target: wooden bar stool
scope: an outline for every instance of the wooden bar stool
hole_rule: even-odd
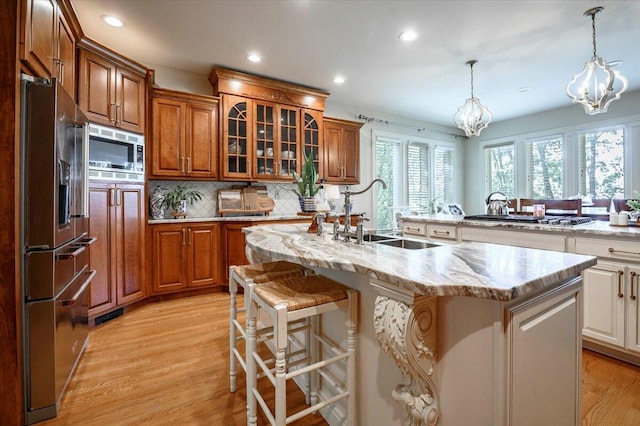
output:
[[[251,283],[262,283],[276,278],[302,276],[311,271],[298,264],[284,261],[265,262],[264,263],[229,267],[230,318],[230,392],[235,392],[236,388],[236,378],[237,374],[236,361],[240,363],[241,367],[246,371],[245,359],[240,353],[237,347],[238,340],[246,340],[246,336],[244,328],[237,319],[237,314],[245,311],[248,301],[248,285]],[[244,308],[238,309],[236,303],[236,297],[239,286],[245,289],[245,299]]]
[[[290,423],[342,399],[347,397],[347,425],[355,425],[356,379],[355,365],[356,331],[358,304],[358,292],[320,275],[311,275],[303,277],[279,278],[259,285],[249,284],[249,303],[247,307],[246,335],[247,401],[247,425],[257,425],[257,404],[263,410],[271,425],[280,426]],[[310,318],[311,326],[310,340],[305,343],[310,349],[311,358],[308,364],[296,369],[292,369],[287,357],[288,343],[288,327],[292,322]],[[309,374],[310,390],[308,399],[311,406],[287,417],[286,412],[286,381],[303,374]],[[346,350],[337,346],[319,333],[318,321],[320,314],[342,309],[345,315]],[[271,348],[275,351],[275,372],[271,369],[259,354],[256,324],[258,310],[263,310],[270,317],[273,324],[273,339]],[[273,414],[257,388],[258,365],[262,374],[267,377],[275,388],[275,409]],[[346,388],[324,368],[339,361],[346,361]],[[319,401],[318,387],[319,375],[322,376],[325,383],[332,385],[337,393],[325,400]],[[331,357],[324,359],[319,353],[330,353]],[[323,344],[323,350],[319,351],[319,343]]]

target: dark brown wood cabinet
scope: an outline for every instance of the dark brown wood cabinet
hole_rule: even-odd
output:
[[[90,248],[90,268],[98,271],[90,287],[90,307],[89,315],[93,317],[141,299],[145,297],[145,271],[144,267],[145,223],[145,194],[144,185],[104,183],[91,182],[89,190],[90,221],[89,234],[98,239]]]
[[[56,0],[21,0],[22,9],[21,26],[21,58],[26,67],[36,76],[57,78],[68,93],[75,99],[76,77],[75,79],[76,62],[75,51],[76,37],[67,18]]]
[[[159,294],[194,288],[219,285],[221,281],[220,260],[220,224],[203,223],[186,225],[160,224],[151,226],[152,256],[152,293]]]
[[[359,148],[359,133],[362,123],[339,119],[325,117],[323,121],[324,129],[324,178],[328,183],[347,184],[355,184],[359,183],[359,165],[360,161]]]
[[[126,59],[93,42],[82,40],[79,51],[79,67],[78,100],[79,105],[91,121],[139,133],[144,133],[146,102],[146,69],[140,65]]]
[[[195,95],[163,89],[152,89],[151,94],[151,111],[152,123],[149,148],[151,161],[150,176],[154,178],[183,178],[183,177],[212,179],[217,177],[218,113],[218,99],[214,97]]]

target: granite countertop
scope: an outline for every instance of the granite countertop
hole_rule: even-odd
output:
[[[564,226],[510,222],[471,220],[465,219],[461,216],[445,215],[437,215],[411,216],[404,216],[403,219],[413,222],[421,222],[436,223],[452,225],[464,225],[480,227],[509,229],[530,230],[546,231],[562,233],[581,234],[585,236],[592,235],[596,235],[616,237],[640,237],[640,226],[620,226],[610,225],[608,221],[601,221],[595,220],[589,223],[578,225],[568,226]]]
[[[294,214],[292,215],[252,216],[239,216],[217,217],[189,217],[182,219],[169,218],[167,219],[152,219],[148,220],[148,224],[152,225],[155,224],[178,224],[183,223],[206,222],[255,222],[268,221],[291,220],[298,219],[302,220],[306,219],[310,220],[311,219]]]
[[[576,276],[583,270],[596,264],[596,257],[558,252],[482,243],[460,243],[419,250],[410,250],[372,243],[367,243],[363,245],[334,241],[330,232],[319,236],[307,233],[307,225],[289,224],[274,224],[245,228],[247,246],[261,259],[286,260],[307,266],[357,272],[421,295],[454,296],[467,296],[507,301],[518,298]]]

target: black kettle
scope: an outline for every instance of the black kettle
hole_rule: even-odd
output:
[[[508,209],[510,203],[505,194],[501,192],[494,192],[489,195],[485,201],[487,208],[487,215],[508,215],[509,213]],[[503,199],[496,199],[492,198],[495,194],[502,195]]]

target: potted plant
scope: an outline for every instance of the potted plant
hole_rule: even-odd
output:
[[[321,187],[316,183],[318,176],[314,166],[314,158],[313,151],[311,151],[308,156],[303,152],[305,161],[302,167],[300,175],[299,175],[294,171],[292,174],[297,186],[297,188],[292,189],[298,196],[300,201],[300,205],[303,212],[315,211],[316,207],[314,197]]]
[[[640,222],[640,195],[638,192],[634,191],[634,195],[635,199],[631,199],[627,200],[627,204],[632,210],[632,212],[630,216],[631,219],[637,221],[635,222]]]
[[[183,185],[177,185],[176,187],[166,192],[163,199],[163,206],[164,206],[172,211],[172,215],[176,217],[182,216],[186,216],[187,212],[187,205],[192,205],[196,202],[201,200],[203,195],[200,191],[193,189]]]

